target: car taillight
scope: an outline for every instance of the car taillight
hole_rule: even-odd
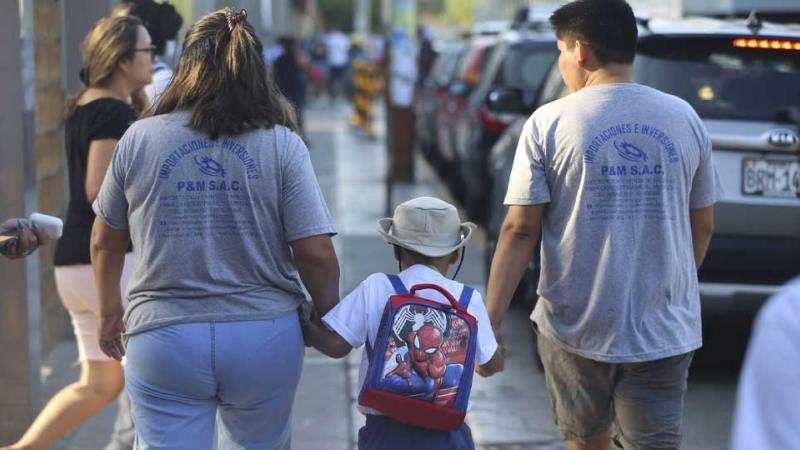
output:
[[[800,41],[796,41],[772,39],[742,38],[738,38],[733,41],[732,46],[739,48],[763,49],[780,50],[791,50],[800,51]]]
[[[500,133],[509,127],[513,120],[511,117],[504,119],[503,117],[493,113],[484,106],[479,109],[478,113],[481,126],[487,131],[494,133]]]

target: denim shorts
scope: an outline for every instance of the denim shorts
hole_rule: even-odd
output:
[[[136,433],[134,449],[207,450],[217,449],[290,449],[291,410],[302,369],[303,341],[297,314],[290,314],[279,319],[251,321],[177,324],[131,335],[127,341],[126,388],[130,396],[132,417]]]
[[[612,364],[591,360],[567,351],[539,333],[538,338],[538,349],[545,371],[545,376],[551,404],[552,414],[564,440],[584,443],[593,437],[606,432],[611,432],[617,445],[623,449],[676,450],[680,448],[682,433],[683,405],[687,386],[688,370],[693,356],[693,352],[648,362]]]
[[[474,444],[470,429],[465,422],[460,428],[452,431],[442,431],[430,430],[408,425],[386,416],[371,414],[367,414],[365,426],[360,429],[358,435],[358,450],[408,450],[413,449],[436,450],[474,450]]]

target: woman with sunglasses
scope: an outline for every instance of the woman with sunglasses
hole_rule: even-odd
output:
[[[70,315],[77,342],[81,367],[80,379],[60,391],[51,399],[19,441],[6,449],[48,449],[60,439],[114,400],[124,385],[121,363],[103,354],[98,343],[100,313],[89,251],[91,229],[95,216],[91,206],[97,196],[117,142],[147,104],[142,88],[151,82],[152,47],[149,34],[136,17],[117,17],[100,20],[89,33],[84,42],[82,80],[86,86],[68,104],[65,126],[65,144],[69,176],[70,197],[62,239],[57,244],[55,258],[55,274],[56,286],[62,301]],[[130,264],[124,264],[119,288],[125,293]]]
[[[174,6],[168,2],[159,3],[153,0],[121,0],[112,12],[112,16],[133,16],[140,19],[150,35],[154,49],[153,55],[152,82],[145,87],[145,92],[151,104],[156,104],[157,100],[166,89],[174,75],[173,71],[162,58],[167,51],[167,44],[175,42],[179,31],[183,23],[183,19]]]

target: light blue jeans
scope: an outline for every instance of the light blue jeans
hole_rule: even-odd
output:
[[[191,323],[168,326],[130,336],[127,342],[126,387],[131,400],[131,412],[136,431],[135,449],[206,450],[217,448],[223,450],[258,449],[289,450],[291,434],[291,408],[302,370],[303,340],[297,315],[290,314],[274,320],[207,323]]]

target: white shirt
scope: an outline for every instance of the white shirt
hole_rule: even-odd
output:
[[[374,344],[387,300],[397,293],[386,275],[381,272],[371,275],[358,286],[335,307],[322,318],[323,322],[355,348],[363,346],[368,337],[370,344]],[[480,293],[474,291],[467,310],[477,321],[477,345],[475,360],[480,365],[487,363],[493,356],[498,346]],[[464,287],[462,283],[446,278],[437,271],[423,265],[415,265],[398,274],[408,291],[416,284],[430,283],[442,286],[458,300]],[[422,290],[415,293],[419,297],[444,303],[450,303],[443,295],[433,290]],[[363,351],[359,372],[359,391],[363,386],[369,364],[367,354]],[[376,412],[359,407],[364,414]]]
[[[800,345],[800,278],[796,278],[780,291],[764,306],[757,319],[748,349],[739,384],[732,439],[731,450],[774,449],[784,449],[797,448],[800,440]]]
[[[338,67],[347,66],[349,59],[348,53],[351,45],[350,40],[345,34],[339,31],[335,31],[330,33],[329,33],[323,38],[327,49],[327,54],[328,62],[331,66]]]
[[[155,105],[160,97],[164,92],[169,84],[174,74],[172,70],[163,62],[154,63],[152,70],[152,82],[144,88],[151,105]]]

